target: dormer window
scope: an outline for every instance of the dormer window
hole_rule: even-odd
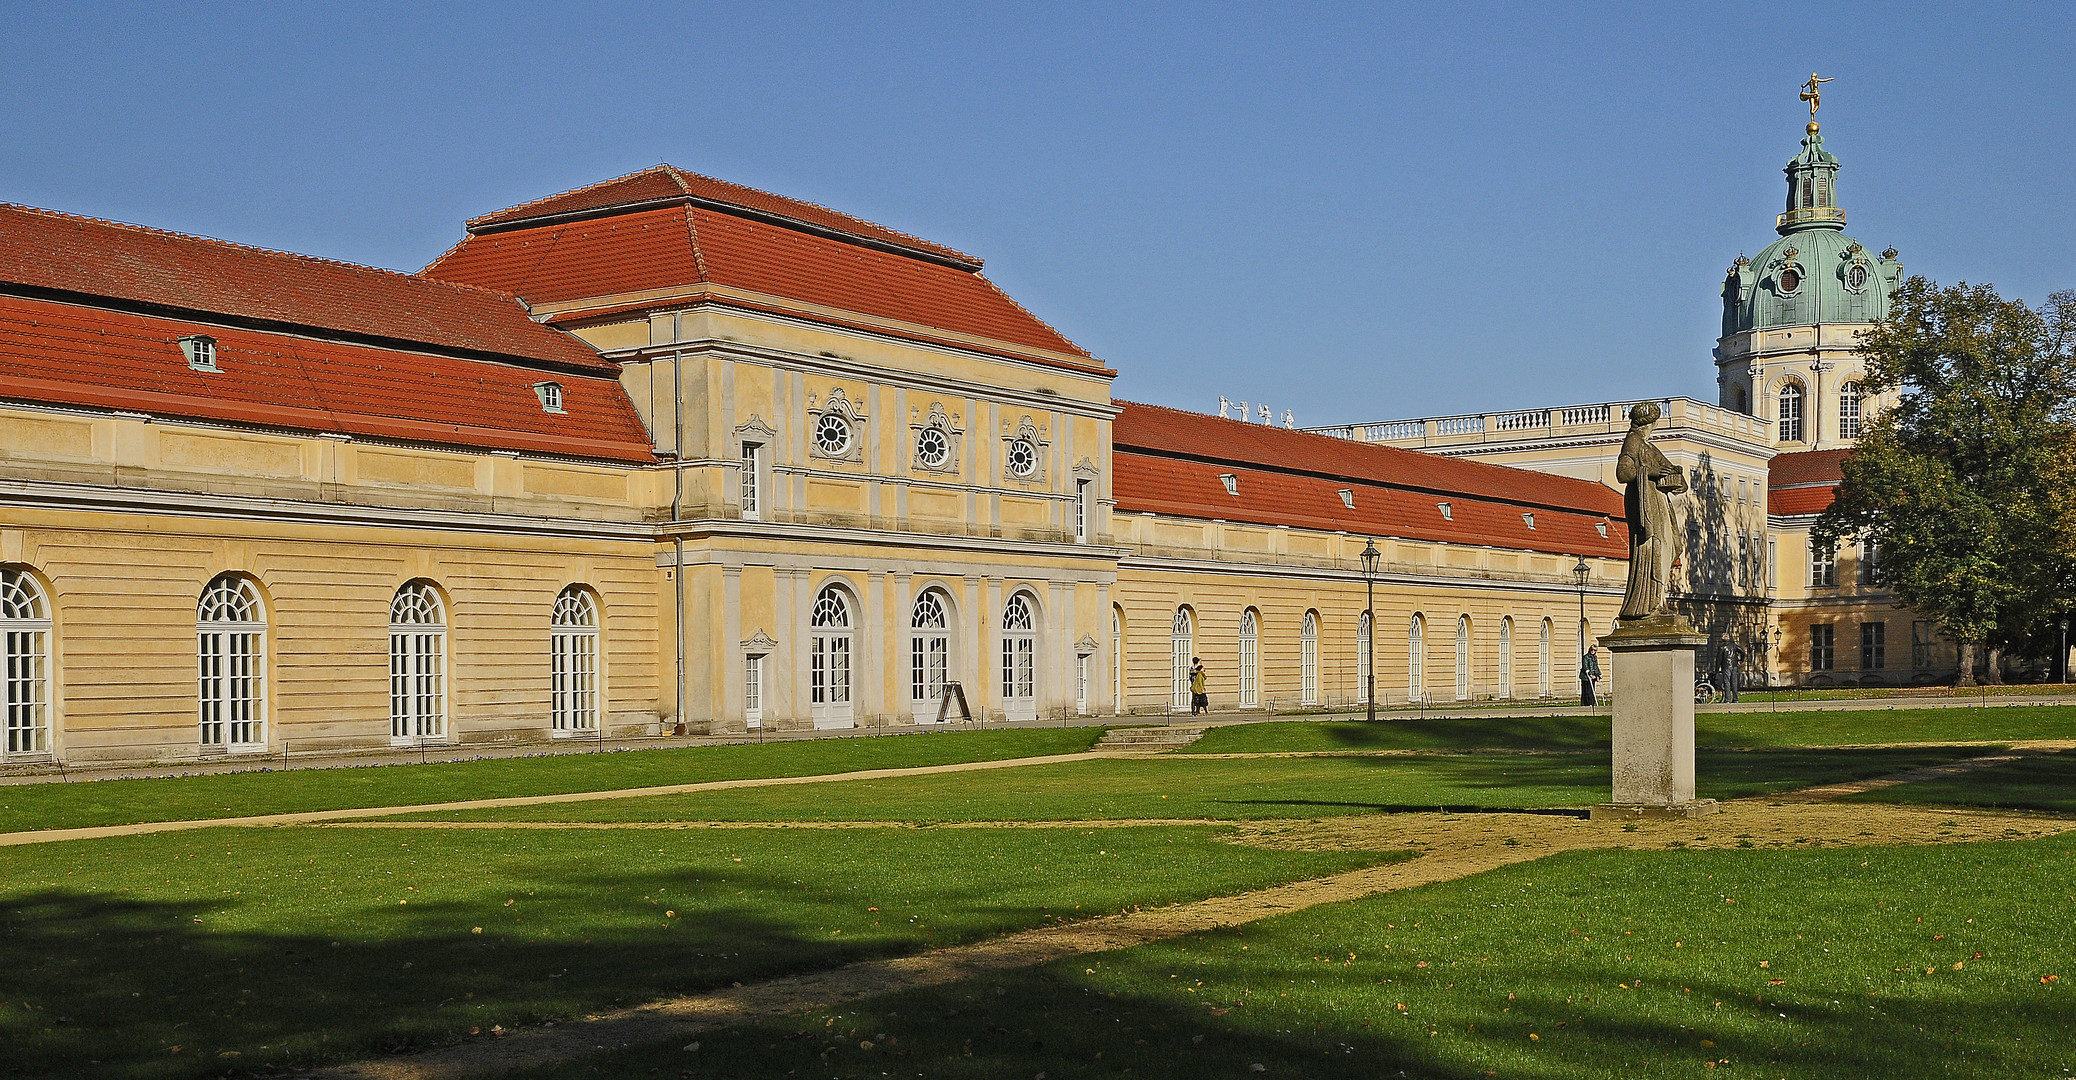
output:
[[[1354,509],[1354,493],[1352,489],[1340,489],[1338,493],[1341,500],[1346,508]]]
[[[1451,503],[1446,502],[1440,502],[1435,504],[1444,520],[1453,520]]]
[[[1521,516],[1527,528],[1532,531],[1536,529],[1534,514],[1524,512]]]
[[[563,401],[563,388],[559,383],[548,381],[533,384],[533,388],[539,400],[542,408],[545,412],[561,414],[565,412]]]
[[[217,366],[215,338],[203,335],[190,335],[179,339],[179,344],[190,368],[197,371],[216,372],[222,370]]]
[[[1603,539],[1607,538],[1609,534],[1608,529],[1608,522],[1604,521],[1594,523],[1596,530]]]
[[[1237,495],[1237,475],[1228,473],[1226,474],[1221,474],[1219,478],[1228,495]]]

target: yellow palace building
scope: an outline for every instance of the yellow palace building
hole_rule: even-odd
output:
[[[0,635],[5,639],[5,768],[683,733],[869,729],[1187,710],[1190,660],[1203,659],[1214,708],[1265,710],[1380,702],[1576,696],[1580,648],[1612,620],[1627,567],[1622,503],[1588,450],[1541,444],[1516,460],[1275,427],[1113,399],[1113,370],[1001,292],[975,257],[826,208],[663,166],[472,219],[455,247],[414,276],[18,206],[0,206]],[[1775,448],[1744,429],[1765,427],[1729,401],[1691,413],[1726,476],[1722,498],[1758,519]],[[1726,586],[1754,626],[1783,596]],[[1725,575],[1755,561],[1750,522]]]

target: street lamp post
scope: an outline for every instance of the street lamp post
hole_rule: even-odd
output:
[[[1586,641],[1585,593],[1591,574],[1591,569],[1583,557],[1579,557],[1577,562],[1572,569],[1572,575],[1578,592],[1580,613],[1578,627],[1579,673],[1582,701],[1585,696],[1585,663],[1587,646]]]
[[[1381,555],[1371,538],[1359,555],[1366,586],[1366,604],[1365,615],[1369,621],[1369,632],[1367,636],[1366,681],[1367,719],[1372,722],[1376,721],[1375,662],[1375,640],[1377,629],[1374,610],[1374,579]]]
[[[2068,640],[2069,618],[2065,615],[2058,620],[2058,626],[2060,633],[2060,650],[2058,659],[2061,670],[2061,682],[2065,684],[2069,682],[2068,673]]]
[[[1780,663],[1780,650],[1783,636],[1783,632],[1780,624],[1776,623],[1772,629],[1772,643],[1771,660],[1769,666],[1768,679],[1771,685],[1772,665]]]

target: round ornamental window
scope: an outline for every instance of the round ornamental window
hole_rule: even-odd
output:
[[[948,437],[942,430],[933,427],[924,429],[917,435],[916,454],[918,462],[928,469],[942,469],[949,463],[951,450]]]
[[[1008,469],[1013,476],[1020,478],[1029,478],[1036,474],[1038,465],[1037,448],[1031,440],[1024,438],[1018,438],[1011,441],[1008,448],[1007,457]]]
[[[1780,271],[1778,278],[1779,291],[1783,294],[1793,294],[1799,290],[1801,274],[1799,268],[1792,266],[1788,266]]]
[[[1850,291],[1859,292],[1864,289],[1868,278],[1867,267],[1863,264],[1855,263],[1847,269],[1845,284]]]
[[[832,457],[841,456],[849,449],[852,437],[851,426],[847,418],[835,413],[825,413],[817,421],[815,427],[815,444],[824,455]]]

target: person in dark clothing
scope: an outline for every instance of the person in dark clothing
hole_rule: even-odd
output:
[[[1597,658],[1597,646],[1588,649],[1582,660],[1579,676],[1580,680],[1582,704],[1589,707],[1597,704],[1596,690],[1598,681],[1603,677]]]
[[[1189,685],[1191,696],[1191,715],[1198,715],[1208,712],[1208,694],[1207,677],[1200,659],[1193,657],[1189,675]]]
[[[1741,679],[1742,653],[1734,641],[1726,641],[1721,649],[1717,650],[1717,669],[1714,680],[1724,702],[1738,702]]]

